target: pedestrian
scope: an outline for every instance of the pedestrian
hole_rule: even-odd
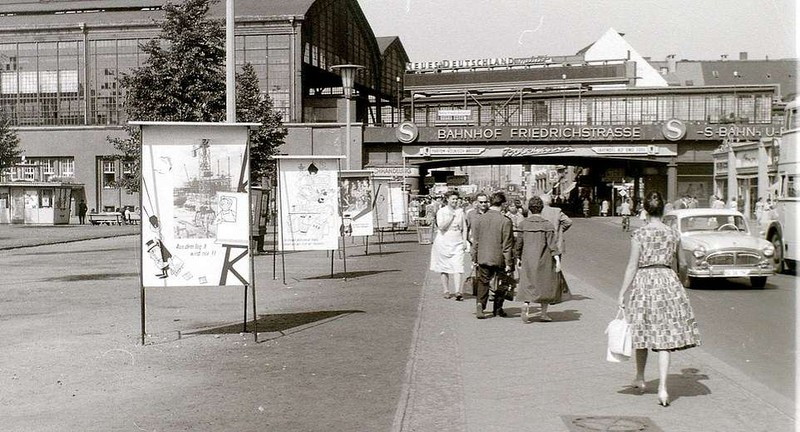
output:
[[[474,203],[474,207],[466,211],[465,215],[467,230],[467,239],[472,247],[472,228],[477,218],[489,209],[489,199],[487,193],[481,192],[476,195]]]
[[[132,223],[131,218],[131,211],[129,206],[125,206],[123,212],[123,216],[124,224],[128,225]]]
[[[507,274],[513,271],[513,242],[512,223],[510,219],[501,213],[501,209],[506,200],[505,194],[501,192],[494,192],[491,197],[489,209],[482,215],[476,219],[472,231],[473,245],[471,251],[471,256],[476,275],[477,282],[476,315],[478,319],[484,319],[484,312],[489,296],[491,279],[503,272]],[[505,296],[505,286],[499,283],[493,299],[493,316],[507,317],[506,313],[502,308]]]
[[[563,259],[565,248],[564,234],[572,225],[572,220],[559,208],[550,206],[550,195],[544,194],[540,196],[543,204],[543,208],[540,216],[550,222],[555,227],[554,235],[555,235],[558,254]],[[562,271],[558,273],[559,285],[559,289],[556,297],[550,304],[559,303],[570,296],[570,290],[566,280]]]
[[[462,278],[464,271],[465,250],[468,248],[466,223],[463,210],[458,207],[458,193],[454,191],[447,191],[444,196],[446,205],[438,210],[436,216],[438,233],[433,242],[430,261],[430,270],[440,273],[440,278],[442,285],[444,298],[448,299],[453,296],[450,291],[450,279],[452,278],[456,301],[462,301]]]
[[[582,203],[582,209],[584,217],[587,218],[590,216],[590,201],[588,197],[584,197]]]
[[[625,312],[626,317],[631,326],[631,338],[636,360],[636,376],[631,386],[643,393],[645,389],[644,373],[649,349],[658,352],[659,368],[658,402],[663,406],[669,406],[667,378],[671,352],[697,346],[701,343],[699,331],[689,299],[672,266],[678,245],[678,234],[662,222],[664,201],[660,193],[654,192],[647,195],[644,206],[648,216],[647,224],[633,232],[631,240],[631,252],[618,298],[618,304]],[[630,294],[626,303],[625,295],[630,289]]]
[[[517,232],[520,224],[525,218],[521,213],[516,205],[508,205],[508,209],[505,214],[512,222],[513,229],[514,233],[514,237],[517,237]]]
[[[79,224],[83,225],[84,223],[85,225],[85,219],[87,212],[88,208],[84,200],[81,200],[79,203],[78,208]]]
[[[711,208],[717,209],[721,209],[725,208],[725,204],[723,200],[720,197],[714,196],[714,200],[711,206]]]
[[[528,202],[529,216],[519,225],[520,232],[516,240],[514,249],[520,276],[516,300],[525,302],[520,315],[524,323],[529,321],[530,302],[540,303],[540,321],[548,322],[553,320],[547,313],[549,304],[560,298],[560,287],[558,274],[560,270],[560,256],[557,243],[555,226],[541,215],[545,204],[540,197],[532,197]]]
[[[620,206],[620,214],[622,217],[622,225],[623,231],[630,231],[630,226],[631,206],[629,198],[625,198]]]
[[[600,214],[604,217],[608,216],[610,205],[609,201],[605,199],[601,202]]]

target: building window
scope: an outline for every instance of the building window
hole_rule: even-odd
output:
[[[102,184],[105,189],[115,188],[116,186],[115,182],[116,178],[116,170],[115,161],[111,160],[102,160]]]
[[[63,176],[68,177],[74,177],[74,159],[70,158],[66,159],[61,159],[61,172]]]
[[[29,180],[31,181],[35,179],[35,167],[23,167],[23,179],[25,180]]]

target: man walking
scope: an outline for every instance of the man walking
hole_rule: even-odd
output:
[[[491,279],[503,272],[510,273],[513,269],[513,226],[511,220],[501,213],[502,206],[507,202],[504,192],[497,192],[491,195],[489,210],[475,220],[472,229],[472,237],[473,247],[471,251],[472,261],[476,268],[478,287],[476,303],[476,315],[478,319],[484,319],[484,311],[489,295]],[[502,308],[505,297],[505,287],[498,285],[493,302],[493,315],[504,317],[508,315]]]
[[[78,206],[79,225],[80,224],[85,224],[85,219],[87,212],[88,208],[86,204],[85,205],[85,201],[81,200]]]

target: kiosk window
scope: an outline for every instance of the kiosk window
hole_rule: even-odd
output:
[[[48,207],[46,208],[52,207],[53,190],[51,189],[46,189],[42,190],[39,196],[40,197],[40,201],[39,206],[42,207]]]

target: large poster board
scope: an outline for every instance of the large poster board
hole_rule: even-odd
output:
[[[405,212],[406,206],[406,192],[404,191],[402,182],[397,181],[393,181],[387,178],[375,178],[374,183],[376,191],[375,206],[377,225],[379,229],[392,228],[394,224],[401,224],[406,222],[406,216]]]
[[[342,236],[370,236],[374,234],[373,213],[373,198],[372,171],[341,171],[339,179],[340,197],[340,204],[342,211],[342,217],[341,232]]]
[[[277,246],[279,250],[290,251],[319,250],[337,250],[339,242],[340,222],[338,173],[340,156],[275,156],[278,161],[279,225]]]
[[[241,259],[249,255],[249,193],[245,184],[249,174],[247,158],[248,128],[241,125],[166,123],[142,124],[141,194],[142,198],[142,279],[144,287],[224,285],[249,285],[250,273],[250,259]]]

